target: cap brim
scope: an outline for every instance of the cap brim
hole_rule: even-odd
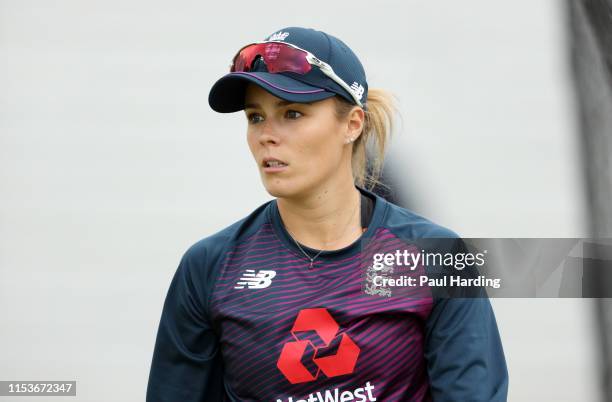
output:
[[[220,78],[212,87],[209,94],[209,104],[213,110],[222,113],[227,113],[239,111],[244,109],[245,101],[245,91],[249,82],[259,86],[273,95],[282,99],[293,102],[301,103],[317,101],[332,97],[336,94],[301,82],[285,75],[276,73],[260,72],[232,72]]]

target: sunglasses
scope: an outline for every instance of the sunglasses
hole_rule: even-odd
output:
[[[249,72],[256,58],[260,56],[266,65],[268,72],[272,73],[291,72],[303,75],[309,72],[313,66],[318,67],[324,74],[335,82],[348,92],[352,97],[357,105],[364,107],[356,93],[350,86],[335,73],[330,65],[320,60],[311,53],[292,44],[284,42],[268,41],[264,42],[258,42],[247,45],[240,49],[234,57],[230,66],[230,72]]]

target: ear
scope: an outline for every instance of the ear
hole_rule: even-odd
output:
[[[364,127],[365,121],[365,113],[363,109],[355,105],[349,113],[347,119],[347,132],[346,134],[349,139],[353,139],[349,142],[352,142],[356,140],[362,132]]]

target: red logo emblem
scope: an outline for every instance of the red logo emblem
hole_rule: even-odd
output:
[[[352,373],[356,364],[360,349],[346,333],[338,333],[340,326],[325,308],[314,308],[312,309],[304,309],[299,312],[292,328],[291,333],[295,341],[289,341],[284,345],[277,363],[277,367],[292,384],[314,381],[321,371],[328,377],[343,375]]]

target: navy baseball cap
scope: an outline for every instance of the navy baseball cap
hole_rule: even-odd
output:
[[[267,69],[264,61],[259,57],[248,72],[231,72],[220,78],[211,88],[208,100],[212,109],[218,112],[227,113],[243,110],[246,86],[250,83],[257,85],[275,96],[288,101],[299,103],[318,101],[338,95],[352,103],[357,104],[349,92],[314,65],[307,74],[300,74],[292,72],[270,73]],[[309,28],[295,27],[288,27],[277,31],[265,38],[264,41],[276,41],[288,43],[310,52],[317,58],[330,65],[337,76],[345,82],[354,92],[364,106],[368,89],[364,68],[354,52],[341,40],[324,32]]]

